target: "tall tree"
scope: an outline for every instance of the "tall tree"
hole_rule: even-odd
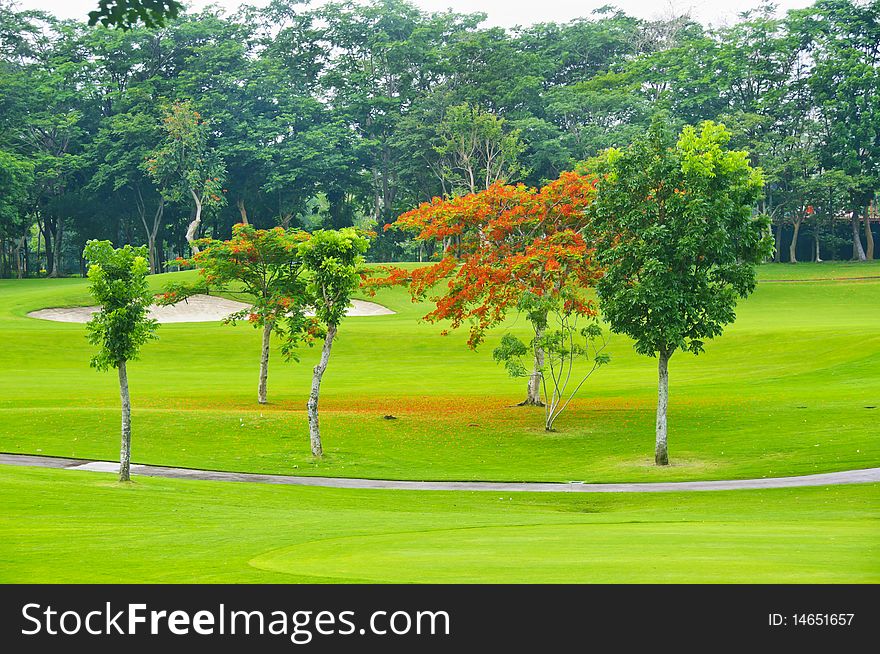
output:
[[[160,189],[165,198],[173,202],[185,202],[191,198],[194,211],[186,232],[186,239],[193,253],[198,254],[198,234],[202,221],[202,210],[224,206],[225,202],[222,185],[226,174],[224,163],[209,142],[209,125],[187,100],[173,103],[165,109],[162,126],[166,136],[161,144],[148,155],[143,167]]]
[[[581,291],[594,285],[598,273],[592,243],[584,237],[584,212],[594,196],[593,182],[587,177],[569,172],[540,189],[496,183],[482,192],[448,199],[436,198],[404,214],[393,224],[394,228],[414,233],[417,242],[432,243],[440,261],[409,272],[393,268],[384,283],[407,283],[413,299],[430,299],[435,308],[424,317],[430,322],[449,321],[453,329],[470,324],[469,346],[476,348],[483,340],[488,329],[501,323],[510,311],[522,311],[534,330],[533,365],[528,378],[525,405],[541,405],[542,370],[545,364],[543,346],[550,308],[562,315],[594,316],[594,307],[579,296]],[[529,296],[545,298],[545,302],[524,303]]]
[[[33,181],[33,165],[28,161],[11,153],[0,150],[0,276],[11,275],[13,266],[19,278],[24,277],[27,271],[26,256],[22,261],[22,251],[27,231],[31,225],[27,217],[27,213]],[[9,263],[10,254],[14,261],[14,266]]]
[[[363,255],[369,247],[369,239],[353,228],[344,228],[340,230],[319,230],[313,233],[310,238],[298,246],[298,252],[308,279],[309,300],[313,303],[316,317],[325,332],[319,363],[315,365],[307,407],[312,456],[323,457],[323,450],[319,420],[319,398],[322,379],[328,365],[332,346],[351,300],[352,295],[360,285]],[[296,334],[289,330],[288,334]]]
[[[305,232],[278,227],[268,230],[259,230],[248,224],[238,224],[233,227],[233,236],[230,240],[203,239],[199,241],[199,251],[187,263],[200,269],[201,279],[194,284],[170,285],[161,300],[161,304],[175,304],[209,288],[235,294],[243,294],[250,306],[229,316],[226,320],[233,323],[245,319],[262,332],[257,401],[265,405],[268,401],[268,369],[272,333],[281,333],[284,337],[286,353],[293,355],[295,346],[307,338],[315,326],[305,315],[308,303],[302,263],[299,257],[298,246],[309,238]]]
[[[669,464],[667,440],[668,361],[677,349],[697,354],[703,351],[705,340],[718,336],[735,317],[736,299],[750,294],[756,285],[754,266],[770,251],[766,218],[752,212],[762,188],[761,172],[750,167],[747,152],[728,150],[729,134],[723,126],[706,121],[698,128],[686,127],[675,141],[660,117],[655,120],[646,136],[623,150],[611,149],[589,163],[588,168],[596,175],[597,197],[590,210],[596,230],[598,261],[605,266],[605,273],[596,286],[603,314],[613,330],[633,338],[638,353],[658,357],[658,395],[655,456],[656,465]]]
[[[444,190],[450,194],[474,193],[485,190],[497,182],[516,182],[523,169],[520,160],[523,149],[518,130],[505,127],[504,120],[489,112],[464,104],[450,107],[438,126],[437,143],[434,148],[439,156],[438,170]]]
[[[91,359],[91,366],[99,370],[118,369],[122,415],[119,481],[130,481],[131,437],[131,405],[126,363],[137,358],[143,344],[156,337],[155,333],[158,323],[149,317],[149,306],[153,300],[146,279],[148,268],[145,248],[134,248],[128,245],[115,250],[110,242],[92,240],[86,246],[84,255],[89,264],[89,290],[101,308],[87,324],[88,342],[99,347],[99,352]]]
[[[850,0],[819,0],[811,7],[792,13],[792,28],[803,34],[806,42],[806,53],[814,63],[810,85],[825,133],[820,153],[823,168],[841,170],[852,178],[848,212],[850,216],[854,260],[866,260],[860,234],[860,216],[867,216],[868,206],[880,182],[880,70],[880,2],[857,3]]]

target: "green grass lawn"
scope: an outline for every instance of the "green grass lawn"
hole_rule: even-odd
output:
[[[182,324],[161,326],[160,340],[145,347],[143,359],[129,366],[134,412],[133,458],[134,462],[259,472],[416,479],[549,480],[616,481],[720,479],[800,474],[880,465],[879,409],[880,397],[880,281],[761,282],[753,296],[740,305],[738,320],[699,357],[678,353],[671,360],[670,451],[673,465],[663,470],[652,466],[656,360],[636,355],[625,337],[611,337],[612,363],[594,376],[551,434],[543,431],[541,409],[511,407],[523,394],[523,381],[510,379],[490,358],[501,329],[476,353],[467,349],[463,332],[441,337],[439,327],[418,322],[427,307],[412,304],[401,290],[382,291],[376,299],[399,313],[344,321],[322,389],[322,422],[326,459],[316,464],[309,455],[305,403],[316,350],[306,350],[300,363],[284,363],[276,351],[270,367],[270,406],[255,403],[260,334],[248,325]],[[118,452],[118,392],[115,374],[91,371],[83,326],[30,319],[24,315],[35,308],[89,303],[84,279],[0,281],[0,428],[0,450],[114,460]],[[759,274],[768,281],[796,273],[801,280],[853,276],[880,276],[880,264],[765,265]],[[511,320],[508,329],[525,330],[523,321]],[[154,278],[157,289],[169,278]]]
[[[626,338],[611,338],[612,363],[597,374],[550,435],[542,430],[541,410],[510,407],[522,397],[522,380],[509,380],[490,358],[501,329],[476,354],[464,347],[465,334],[439,335],[440,327],[418,322],[426,307],[412,304],[401,290],[382,291],[376,299],[398,314],[345,320],[322,389],[322,422],[326,459],[318,463],[310,458],[304,407],[316,351],[305,351],[302,363],[283,363],[276,351],[270,369],[270,406],[255,404],[260,335],[248,325],[165,324],[140,361],[129,366],[134,408],[134,462],[260,472],[412,479],[655,481],[777,476],[880,466],[880,407],[880,394],[880,279],[839,281],[847,277],[880,277],[880,264],[765,265],[757,292],[740,306],[738,321],[700,357],[677,354],[671,362],[670,468],[652,466],[656,361],[635,355]],[[0,582],[880,582],[880,485],[676,494],[511,494],[339,490],[140,478],[123,487],[106,474],[0,466]],[[0,281],[0,451],[108,459],[118,457],[119,407],[115,374],[91,371],[83,327],[26,318],[33,308],[90,304],[84,279]],[[525,331],[524,322],[512,320],[506,328]],[[170,276],[152,279],[158,290]]]
[[[142,478],[122,487],[108,474],[10,467],[0,467],[0,582],[415,582],[530,582],[559,583],[646,582],[807,583],[880,582],[880,529],[877,485],[692,493],[560,495],[344,490]]]

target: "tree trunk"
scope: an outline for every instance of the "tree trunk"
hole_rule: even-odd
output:
[[[188,227],[186,233],[186,239],[191,249],[193,257],[199,252],[199,248],[195,243],[198,231],[201,221],[201,216],[202,204],[200,199],[196,193],[191,188],[190,191],[195,203],[195,215]]]
[[[47,276],[51,275],[54,261],[52,243],[53,227],[48,216],[44,216],[43,219],[39,225],[39,233],[42,234],[43,240],[43,247],[46,257],[46,268]],[[38,271],[39,273],[40,263],[38,254]]]
[[[798,238],[801,219],[797,217],[793,223],[794,228],[789,250],[790,258],[790,263],[797,263],[796,252]]]
[[[329,360],[332,344],[337,331],[337,325],[329,325],[322,350],[320,361],[314,368],[310,395],[307,405],[310,434],[311,453],[316,457],[323,457],[323,452],[319,426],[318,405],[321,380]]]
[[[542,347],[536,346],[534,349],[534,361],[533,372],[529,377],[527,383],[527,397],[519,406],[538,406],[543,407],[544,403],[541,398],[541,386],[542,371],[544,364],[545,354]],[[544,328],[535,328],[535,338],[539,339],[543,336]]]
[[[35,256],[36,262],[36,276],[39,277],[41,269],[41,239],[42,229],[38,222],[38,228],[36,233],[37,239]]]
[[[864,261],[866,260],[866,256],[860,240],[859,231],[859,219],[857,211],[853,211],[851,223],[853,242],[853,260]]]
[[[121,408],[121,441],[120,458],[119,481],[124,482],[130,481],[130,459],[131,437],[131,408],[126,366],[126,361],[121,361],[118,365],[118,371],[120,388]]]
[[[29,277],[30,270],[29,259],[30,259],[29,254],[29,240],[26,232],[22,237],[23,261],[23,275],[25,278]]]
[[[658,397],[656,429],[655,464],[661,466],[668,465],[667,428],[668,384],[668,362],[670,354],[666,348],[661,348],[658,357]]]
[[[813,238],[814,242],[814,261],[818,263],[822,261],[820,254],[820,243],[818,234],[818,230],[814,230]]]
[[[874,239],[872,234],[870,220],[871,222],[871,204],[866,208],[864,217],[864,225],[867,249],[866,254],[867,260],[874,260]]]
[[[20,279],[27,277],[28,269],[28,245],[27,234],[24,234],[16,240],[14,249],[15,257],[17,278]]]
[[[777,224],[776,229],[776,234],[775,239],[776,247],[774,253],[774,262],[778,264],[781,260],[781,249],[783,246],[782,240],[783,222],[782,218],[780,218]]]
[[[148,243],[148,257],[150,270],[150,274],[156,274],[160,271],[159,258],[157,247],[157,237],[162,217],[164,213],[164,198],[160,196],[160,200],[153,218],[152,227],[149,226],[146,220],[146,214],[145,205],[139,188],[137,188],[138,209],[141,220],[144,227]]]
[[[245,203],[243,199],[240,198],[236,200],[236,205],[239,211],[241,219],[241,223],[245,225],[249,224]]]
[[[261,404],[267,404],[267,387],[268,367],[270,352],[270,339],[273,327],[272,322],[266,322],[263,327],[262,340],[262,346],[259,377],[258,396],[258,402]]]
[[[62,274],[62,254],[63,232],[63,219],[59,217],[55,222],[54,244],[53,261],[52,271],[49,277],[60,277]]]

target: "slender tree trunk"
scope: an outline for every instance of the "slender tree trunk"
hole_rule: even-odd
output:
[[[123,482],[130,481],[130,462],[131,440],[131,408],[126,366],[126,361],[120,361],[118,367],[118,371],[120,388],[121,408],[121,439],[120,458],[119,481]]]
[[[41,238],[42,230],[38,222],[37,236],[37,240],[35,257],[36,261],[36,276],[39,277],[41,268]]]
[[[783,247],[782,238],[783,225],[783,221],[780,217],[776,227],[776,232],[775,239],[776,247],[774,253],[774,262],[778,264],[781,260],[781,248]]]
[[[817,229],[815,230],[813,235],[814,245],[814,261],[818,263],[822,261],[820,254],[820,243]]]
[[[27,267],[28,249],[27,234],[20,236],[16,241],[14,250],[15,256],[17,278],[20,279],[27,277]]]
[[[46,254],[46,266],[47,276],[52,276],[54,259],[53,254],[52,240],[53,232],[53,226],[48,216],[44,216],[41,224],[39,227],[39,231],[43,237],[45,256]]]
[[[156,274],[158,271],[158,267],[156,253],[156,240],[153,234],[147,233],[148,247],[148,258],[150,274]]]
[[[260,366],[258,393],[258,402],[261,404],[267,404],[267,388],[268,366],[270,354],[270,339],[273,328],[272,322],[266,322],[263,327],[262,340],[262,346]]]
[[[527,383],[527,397],[519,406],[545,406],[541,398],[541,377],[544,364],[545,354],[543,348],[536,346],[534,349],[534,359],[533,372],[529,377]],[[543,336],[544,328],[535,328],[535,338],[539,339]]]
[[[865,211],[864,218],[864,227],[867,247],[866,256],[867,260],[874,260],[874,240],[871,228],[871,204],[869,204]]]
[[[201,216],[202,204],[200,199],[194,190],[190,189],[190,191],[195,203],[195,214],[186,231],[186,239],[191,249],[193,256],[199,253],[199,247],[195,244],[199,227],[201,223]]]
[[[57,217],[55,223],[54,246],[52,272],[49,277],[60,277],[62,274],[62,256],[63,230],[63,218]]]
[[[23,275],[25,278],[29,277],[30,270],[29,259],[30,261],[29,241],[27,233],[22,236],[23,258]]]
[[[322,350],[320,361],[314,368],[311,390],[307,405],[310,434],[311,453],[316,457],[323,457],[323,451],[319,426],[318,405],[321,380],[328,364],[333,341],[337,331],[337,325],[329,325]]]
[[[148,256],[150,271],[151,275],[159,273],[159,257],[157,249],[157,238],[159,229],[164,211],[164,198],[160,196],[160,200],[154,215],[151,228],[147,223],[145,205],[139,188],[137,188],[138,211],[145,231],[148,242]]]
[[[240,198],[236,200],[236,205],[239,211],[241,219],[241,223],[245,225],[249,224],[247,211],[246,210],[245,201]]]
[[[665,348],[661,348],[658,357],[658,397],[656,429],[655,464],[661,466],[668,465],[667,428],[668,386],[668,363],[670,352]]]
[[[801,220],[800,218],[795,219],[793,224],[794,228],[792,237],[789,249],[790,259],[790,263],[797,263],[796,253],[799,231]]]
[[[864,261],[866,260],[866,256],[860,240],[859,231],[859,219],[857,211],[853,211],[851,222],[853,245],[853,260]]]

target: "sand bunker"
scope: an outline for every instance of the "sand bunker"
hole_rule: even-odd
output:
[[[160,323],[204,322],[221,321],[231,314],[249,308],[247,304],[219,297],[204,295],[194,295],[184,302],[171,306],[163,306],[151,305],[149,314]],[[98,311],[98,307],[49,308],[27,313],[29,317],[59,322],[76,323],[85,323]],[[395,313],[389,309],[376,303],[354,299],[346,314],[353,317],[366,316],[389,315]]]

